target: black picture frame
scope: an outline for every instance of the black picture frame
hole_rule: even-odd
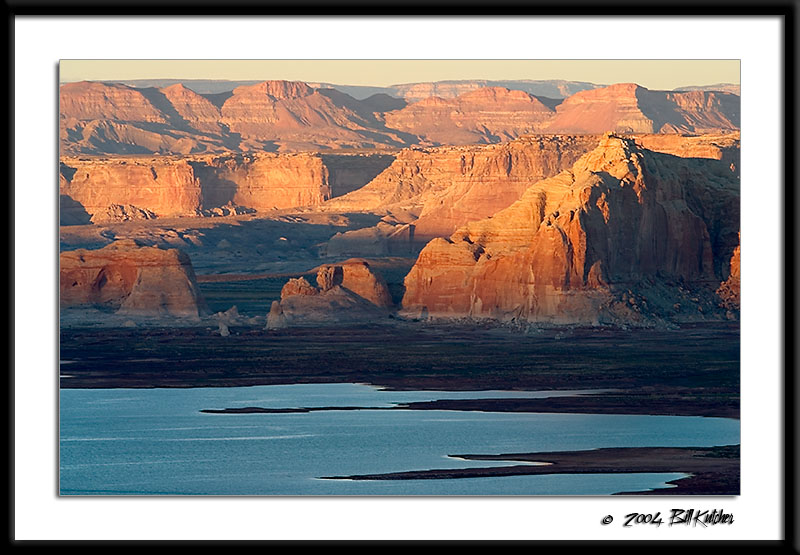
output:
[[[795,1],[780,1],[731,3],[722,1],[697,3],[684,1],[644,4],[622,1],[597,3],[575,2],[568,0],[541,2],[503,2],[486,5],[447,2],[427,3],[412,1],[381,4],[380,8],[357,2],[342,3],[297,1],[263,2],[237,0],[199,4],[195,2],[171,0],[160,2],[149,0],[109,2],[87,0],[64,2],[18,0],[5,3],[8,55],[6,59],[9,152],[8,165],[8,183],[15,180],[14,149],[23,146],[14,144],[14,126],[22,122],[14,108],[14,21],[16,17],[60,17],[106,15],[117,17],[133,15],[146,17],[193,16],[225,17],[232,14],[275,17],[310,14],[334,17],[345,15],[376,15],[380,16],[415,15],[426,17],[453,15],[468,17],[493,17],[498,15],[522,17],[573,16],[680,16],[684,17],[723,16],[769,16],[782,18],[784,26],[783,47],[783,109],[786,126],[784,130],[784,188],[783,239],[784,266],[779,269],[783,278],[783,376],[785,396],[781,401],[784,407],[784,483],[783,540],[778,542],[669,542],[668,549],[726,549],[739,546],[795,552],[800,552],[796,506],[798,487],[796,478],[797,458],[796,425],[798,414],[794,401],[800,396],[795,373],[797,369],[795,350],[797,334],[794,330],[794,321],[798,306],[794,294],[797,276],[795,215],[799,208],[794,188],[797,184],[796,162],[798,155],[795,139],[797,127],[796,29],[798,13]],[[14,488],[14,371],[9,373],[10,504],[9,542],[12,547],[24,547],[62,542],[47,540],[19,540],[14,537],[14,496],[26,494]],[[597,542],[566,539],[562,542],[465,542],[480,547],[486,545],[541,546],[591,548],[598,543],[621,549],[651,549],[656,542]],[[15,370],[22,354],[14,350],[14,338],[21,330],[15,330],[13,313],[24,308],[23,300],[14,295],[14,264],[12,255],[10,289],[10,367]],[[465,544],[459,541],[423,542],[411,541],[376,542],[358,542],[374,547],[387,543],[398,546],[439,543],[456,546]],[[94,544],[114,545],[120,543],[175,543],[194,545],[193,541],[157,542],[144,540],[88,542]],[[15,220],[22,216],[12,212],[9,223],[10,252],[14,254]],[[342,542],[309,542],[298,540],[290,544],[334,544]],[[14,204],[13,188],[9,188],[9,206]],[[201,542],[204,547],[230,542]],[[264,543],[283,544],[288,542],[272,541]]]

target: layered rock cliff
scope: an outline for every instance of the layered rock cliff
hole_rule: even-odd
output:
[[[60,168],[60,189],[65,223],[89,223],[80,219],[83,212],[94,222],[121,221],[138,217],[156,217],[194,215],[226,206],[241,207],[262,211],[267,210],[318,205],[332,197],[363,186],[395,159],[391,155],[335,154],[322,155],[307,153],[285,154],[262,153],[250,154],[199,155],[180,157],[141,157],[107,158],[63,157]]]
[[[740,100],[737,95],[718,91],[690,91],[684,92],[652,91],[633,83],[621,83],[602,88],[578,92],[566,99],[556,107],[556,115],[545,128],[545,132],[562,133],[602,133],[608,131],[627,133],[704,133],[738,129],[740,118]]]
[[[400,152],[393,163],[364,187],[324,205],[325,210],[380,211],[412,213],[414,241],[426,241],[435,236],[447,236],[467,222],[487,217],[517,200],[528,187],[540,180],[568,168],[582,155],[596,145],[597,137],[585,136],[536,136],[522,138],[499,145],[407,149]]]
[[[489,218],[466,224],[448,239],[436,238],[425,247],[405,281],[404,311],[435,316],[510,319],[559,323],[597,323],[619,321],[645,321],[649,316],[670,317],[680,283],[716,288],[721,281],[719,268],[730,259],[736,241],[730,230],[738,227],[739,176],[723,162],[709,159],[683,158],[642,149],[634,140],[607,135],[568,170],[530,186],[518,201]],[[698,299],[701,314],[709,308]],[[641,291],[650,292],[649,301]]]
[[[178,249],[163,250],[151,247],[140,247],[133,240],[115,241],[102,249],[94,250],[79,249],[60,253],[60,302],[62,308],[79,307],[93,307],[112,310],[119,314],[135,316],[166,316],[197,319],[208,311],[201,295],[189,257]]]
[[[344,148],[393,149],[414,145],[497,143],[528,133],[601,133],[609,130],[640,133],[699,133],[735,130],[739,125],[739,96],[724,91],[652,91],[634,84],[618,84],[597,89],[593,84],[483,81],[416,84],[394,93],[406,96],[407,101],[379,94],[360,100],[332,88],[314,87],[304,82],[269,81],[237,87],[233,91],[201,95],[178,83],[162,88],[136,88],[121,84],[85,82],[64,84],[60,90],[60,142],[62,155],[101,154],[186,154],[235,152],[314,151]],[[533,96],[542,89],[546,96]]]
[[[447,144],[452,145],[486,143],[494,143],[510,140],[525,134],[534,133],[543,129],[555,112],[536,97],[525,92],[497,87],[485,87],[460,95],[453,99],[444,99],[436,96],[425,99],[397,111],[388,112],[384,115],[386,126],[413,134],[433,144]]]

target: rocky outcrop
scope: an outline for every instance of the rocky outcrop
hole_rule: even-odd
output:
[[[286,317],[284,315],[279,301],[273,301],[269,312],[267,316],[267,321],[265,329],[269,330],[276,329],[281,329],[287,327]]]
[[[62,308],[79,307],[94,307],[113,310],[122,315],[157,317],[166,316],[197,319],[208,311],[199,289],[189,257],[178,249],[163,250],[151,247],[141,247],[131,240],[115,241],[102,249],[94,250],[79,249],[60,253],[60,302]]]
[[[530,186],[516,203],[486,219],[467,224],[447,239],[435,239],[425,247],[405,281],[406,291],[402,303],[406,313],[436,316],[517,319],[542,322],[595,324],[607,321],[644,321],[648,314],[669,318],[663,306],[670,306],[671,284],[695,284],[704,287],[719,281],[717,268],[735,247],[729,233],[731,224],[738,226],[739,178],[725,164],[715,160],[684,159],[639,148],[633,140],[606,135],[595,149],[581,157],[569,170]],[[641,293],[645,285],[658,295],[646,301]]]
[[[319,155],[304,153],[282,155],[264,153],[256,155],[232,155],[200,157],[190,162],[203,192],[202,209],[226,205],[229,201],[236,205],[262,211],[294,207],[318,205],[331,197],[328,170]]]
[[[388,308],[393,304],[386,282],[380,275],[373,272],[366,260],[356,259],[351,259],[335,265],[324,265],[319,268],[317,276],[317,283],[321,293],[339,285],[379,307]]]
[[[111,204],[105,211],[95,213],[91,218],[91,223],[104,223],[154,219],[157,217],[154,212],[146,209],[142,209],[132,205],[127,205]]]
[[[736,95],[724,92],[698,91],[677,92],[667,91],[652,91],[633,83],[622,83],[574,94],[556,107],[556,115],[545,128],[545,132],[560,133],[602,133],[608,131],[627,133],[703,133],[738,130],[740,118],[740,98]]]
[[[202,205],[202,190],[189,161],[162,157],[150,158],[96,159],[68,158],[62,159],[62,170],[61,195],[67,195],[80,204],[90,215],[102,218],[112,205],[132,205],[160,216],[192,215]]]
[[[141,217],[201,215],[220,215],[318,205],[334,196],[363,186],[390,164],[394,156],[382,154],[314,154],[308,153],[286,154],[262,153],[256,154],[192,155],[179,158],[169,157],[141,157],[107,158],[65,157],[61,159],[60,188],[64,206],[63,211],[70,221],[80,221],[82,210],[94,222],[121,221]]]
[[[445,99],[434,96],[420,101],[400,110],[384,114],[386,125],[392,128],[411,133],[433,144],[446,144],[453,145],[502,142],[542,130],[554,114],[554,110],[535,97],[525,92],[497,87],[484,87],[461,95],[453,99]]]
[[[276,329],[287,326],[361,322],[387,317],[387,310],[394,307],[386,281],[371,269],[368,263],[361,259],[351,259],[340,263],[323,265],[318,268],[316,277],[317,287],[312,286],[304,277],[290,279],[282,289],[280,302],[276,301],[272,303],[267,319],[267,329]]]
[[[740,245],[736,245],[730,260],[729,276],[720,286],[717,292],[722,307],[730,311],[734,311],[738,312],[740,308]]]
[[[312,296],[318,294],[319,290],[313,286],[304,278],[300,277],[301,278],[292,278],[284,285],[281,291],[281,300],[294,296]]]

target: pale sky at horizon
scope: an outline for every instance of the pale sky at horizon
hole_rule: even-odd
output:
[[[60,83],[86,80],[95,81],[124,81],[138,79],[206,79],[241,81],[246,80],[292,80],[312,82],[324,82],[342,85],[387,86],[396,84],[435,81],[476,79],[497,80],[517,80],[521,79],[583,81],[599,84],[634,82],[647,88],[668,90],[686,86],[700,86],[724,83],[740,84],[740,60],[734,60],[61,60],[59,69]]]

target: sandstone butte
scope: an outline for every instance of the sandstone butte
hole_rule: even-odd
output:
[[[208,312],[204,300],[200,293],[189,256],[177,249],[164,250],[153,247],[140,247],[132,240],[118,240],[101,249],[95,250],[80,249],[60,253],[60,302],[62,308],[77,307],[94,307],[114,310],[121,315],[156,317],[165,316],[196,319]]]
[[[267,318],[267,329],[277,329],[290,325],[344,321],[355,321],[386,316],[386,310],[394,306],[385,280],[378,274],[374,272],[364,259],[350,259],[339,263],[322,265],[318,269],[316,277],[317,287],[313,286],[303,277],[290,279],[281,289],[281,301],[272,303]]]
[[[595,149],[582,156],[570,169],[530,186],[518,201],[489,218],[466,224],[448,239],[436,238],[426,245],[405,281],[404,312],[434,316],[515,319],[539,322],[595,324],[609,322],[646,320],[646,313],[667,314],[683,284],[701,284],[714,290],[727,275],[731,258],[738,241],[739,185],[737,171],[721,160],[688,158],[650,151],[638,146],[634,140],[606,134]]]
[[[258,154],[243,154],[108,158],[62,157],[60,171],[60,194],[68,215],[67,223],[73,223],[76,213],[85,212],[86,218],[82,223],[112,219],[119,213],[118,206],[128,207],[127,213],[144,211],[160,217],[195,215],[201,211],[229,205],[240,206],[261,211],[294,207],[318,205],[335,195],[340,195],[368,182],[394,159],[392,155],[328,154],[297,153],[293,154],[262,153]]]
[[[444,99],[436,96],[424,99],[402,109],[384,114],[386,125],[391,128],[411,133],[430,143],[455,145],[462,144],[493,143],[510,140],[524,134],[534,133],[543,129],[555,113],[554,109],[548,106],[536,97],[525,92],[498,87],[484,87],[461,95],[453,99]]]
[[[530,132],[594,134],[608,130],[637,133],[702,133],[739,129],[739,96],[721,91],[652,91],[634,84],[620,84],[586,90],[582,84],[564,85],[564,92],[578,91],[562,100],[534,96],[524,91],[495,86],[477,87],[478,81],[471,84],[424,86],[429,92],[464,91],[450,99],[432,95],[402,108],[385,94],[359,100],[332,88],[315,88],[304,82],[267,81],[253,85],[240,86],[228,93],[198,94],[178,83],[161,89],[91,82],[69,83],[60,86],[60,142],[62,155],[145,154],[186,154],[258,151],[313,151],[344,148],[393,149],[422,144],[455,144],[504,141]]]

